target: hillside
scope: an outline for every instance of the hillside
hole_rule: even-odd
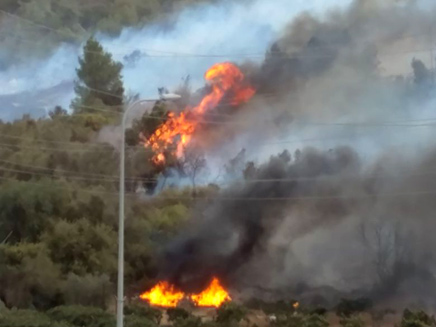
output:
[[[0,5],[0,23],[2,27],[0,31],[0,45],[2,49],[8,49],[0,54],[0,68],[6,68],[8,64],[26,60],[29,56],[29,51],[34,56],[43,55],[62,42],[81,42],[87,39],[91,34],[99,32],[111,35],[116,35],[125,27],[139,27],[151,22],[169,22],[173,14],[188,6],[210,0],[101,0],[88,1],[84,0],[28,0],[24,1],[8,0],[1,0]],[[15,33],[10,33],[11,29]]]

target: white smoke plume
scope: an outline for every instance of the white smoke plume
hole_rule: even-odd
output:
[[[179,84],[181,78],[190,75],[194,87],[202,85],[204,71],[214,63],[226,60],[241,62],[249,56],[261,61],[266,47],[276,38],[287,22],[297,15],[306,10],[321,16],[328,8],[346,5],[350,0],[330,1],[293,1],[291,6],[287,0],[267,1],[263,0],[244,2],[224,2],[211,5],[200,5],[182,11],[170,28],[164,28],[159,24],[150,25],[140,29],[126,28],[119,37],[113,38],[102,35],[96,35],[107,50],[113,53],[114,58],[123,62],[125,66],[123,73],[126,88],[145,97],[156,97],[158,87],[165,86],[170,88]],[[0,119],[11,119],[20,117],[24,112],[39,116],[56,105],[68,106],[73,95],[72,82],[75,77],[75,72],[82,47],[64,44],[54,51],[51,57],[43,60],[33,60],[30,55],[27,63],[10,67],[0,72]],[[43,90],[51,95],[50,99],[41,98],[40,94]],[[178,56],[171,56],[175,52],[183,54]],[[20,99],[23,93],[29,96]],[[57,86],[56,91],[50,91]],[[38,101],[35,106],[35,97]]]

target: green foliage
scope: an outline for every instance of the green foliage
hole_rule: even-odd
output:
[[[30,244],[22,243],[10,246],[6,245],[0,245],[0,256],[2,260],[3,269],[0,270],[0,295],[5,301],[7,305],[11,307],[26,308],[32,306],[39,308],[46,308],[56,304],[58,300],[58,294],[60,286],[60,272],[57,266],[51,261],[45,248],[40,244]]]
[[[246,315],[246,310],[244,307],[233,302],[227,302],[222,305],[217,309],[216,322],[223,325],[227,325],[238,324]]]
[[[92,225],[87,219],[82,219],[76,222],[69,222],[62,220],[55,223],[53,227],[44,237],[44,241],[47,245],[52,260],[60,265],[63,273],[71,272],[78,275],[93,274],[114,273],[116,268],[116,244],[114,241],[117,237],[115,232],[105,225]]]
[[[131,315],[142,318],[145,318],[152,322],[153,322],[158,325],[160,324],[163,315],[161,311],[157,309],[153,308],[146,304],[141,302],[137,302],[125,306],[124,311],[125,315]]]
[[[177,307],[175,308],[171,308],[167,309],[167,313],[169,321],[173,322],[179,319],[187,319],[192,316],[191,315],[188,311],[182,308]]]
[[[364,327],[364,322],[360,316],[358,315],[350,315],[348,316],[344,316],[340,319],[340,323],[341,327]]]
[[[372,301],[366,298],[360,298],[353,300],[345,299],[341,299],[340,303],[337,305],[336,309],[336,313],[338,316],[342,316],[347,317],[359,312],[362,312],[371,308],[372,306]]]
[[[408,309],[405,309],[403,313],[403,314],[400,326],[403,327],[423,327],[436,326],[436,321],[434,317],[435,316],[430,316],[422,310],[418,311],[412,311]]]
[[[84,46],[84,53],[82,58],[79,58],[79,67],[77,71],[78,80],[76,81],[75,90],[77,97],[72,104],[75,113],[93,113],[96,109],[90,107],[102,108],[109,107],[105,110],[111,109],[116,112],[121,110],[124,96],[124,89],[121,77],[122,63],[114,62],[110,53],[105,52],[103,48],[98,41],[91,37]],[[93,120],[92,116],[89,116],[91,120],[86,122],[94,128],[98,127]]]
[[[125,321],[124,325],[127,327],[157,327],[158,325],[153,321],[147,318],[141,316],[133,315],[127,315],[129,316],[125,316]]]
[[[90,110],[71,115],[64,109],[58,106],[51,111],[48,118],[34,120],[29,115],[10,123],[0,122],[0,143],[5,145],[0,151],[0,296],[7,308],[16,307],[22,309],[34,308],[44,310],[61,305],[84,305],[102,308],[108,308],[115,294],[117,250],[119,152],[110,127],[116,122],[124,93],[122,88],[119,64],[115,63],[96,41],[91,39],[87,44],[89,51],[85,52],[78,73],[81,79],[78,83],[78,96],[76,104],[82,104],[89,100],[89,104],[113,111],[116,115],[110,113]],[[125,254],[126,294],[138,294],[156,275],[156,256],[170,238],[187,223],[193,203],[189,189],[168,191],[169,198],[151,197],[145,206],[143,197],[133,194],[141,186],[156,183],[156,178],[161,171],[150,165],[151,149],[143,147],[132,147],[127,150],[126,163],[126,191],[131,194],[126,198]],[[34,0],[25,1],[25,12],[43,19],[52,19],[55,6],[61,6],[66,12],[62,19],[71,19],[80,9],[76,1],[59,0],[56,4],[51,0],[41,0],[39,8]],[[87,87],[98,85],[100,89],[119,93],[120,97],[107,96],[103,93],[89,91]],[[198,197],[216,193],[216,187],[198,188]],[[96,16],[103,15],[107,8],[101,8],[97,5],[88,13]],[[166,115],[166,109],[163,103],[158,103],[154,112]],[[150,124],[150,133],[157,127],[156,120],[150,117],[144,124]],[[102,137],[101,127],[108,127],[104,130],[106,143],[98,142]],[[142,179],[150,179],[155,181],[145,183]],[[94,72],[101,63],[102,68]],[[0,0],[0,8],[5,3]]]
[[[26,240],[33,242],[38,240],[42,232],[47,228],[50,217],[55,217],[63,214],[64,206],[68,200],[68,191],[61,190],[57,187],[56,183],[48,180],[44,180],[36,184],[32,184],[21,182],[15,182],[11,181],[4,184],[0,189],[0,239],[3,240],[11,232],[9,242],[17,242]]]
[[[88,307],[80,306],[59,306],[48,311],[47,313],[50,318],[57,322],[67,323],[72,326],[83,327],[83,326],[90,327],[113,327],[115,324],[115,320],[114,316],[107,312],[99,308]]]
[[[64,281],[62,291],[65,304],[70,305],[81,305],[98,307],[102,308],[106,308],[111,297],[113,289],[109,276],[104,274],[100,275],[92,275],[88,274],[84,276],[80,276],[70,273]]]
[[[0,327],[71,327],[65,323],[54,323],[46,314],[33,310],[8,310],[0,312]]]

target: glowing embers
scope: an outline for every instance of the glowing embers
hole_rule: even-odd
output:
[[[167,282],[163,281],[155,285],[151,290],[140,295],[140,298],[147,301],[152,305],[164,307],[176,307],[181,300],[188,298],[197,306],[202,307],[220,307],[223,303],[231,300],[231,297],[220,283],[218,278],[214,277],[209,285],[205,290],[198,294],[186,294],[183,292],[178,290]]]

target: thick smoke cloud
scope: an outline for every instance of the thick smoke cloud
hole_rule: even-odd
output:
[[[269,161],[252,170],[247,181],[239,183],[225,190],[197,218],[191,227],[169,247],[165,254],[161,277],[169,279],[185,290],[198,291],[215,275],[220,276],[228,286],[240,292],[264,297],[271,294],[277,297],[304,296],[315,287],[332,286],[345,292],[355,291],[379,301],[388,300],[401,294],[406,299],[420,297],[423,301],[431,299],[436,286],[434,271],[435,258],[433,253],[434,243],[433,231],[435,226],[433,217],[436,180],[433,169],[436,159],[436,150],[422,158],[406,161],[404,157],[385,157],[370,167],[366,166],[355,151],[347,147],[339,147],[326,152],[307,147],[291,156],[288,152],[271,157]]]
[[[238,154],[246,165],[245,178],[222,190],[218,199],[196,213],[194,222],[167,250],[163,258],[162,275],[186,290],[202,288],[213,274],[219,275],[229,287],[246,296],[300,297],[309,299],[321,294],[331,301],[340,296],[340,292],[369,296],[381,303],[402,306],[418,299],[434,305],[431,295],[435,292],[433,222],[435,182],[433,169],[436,157],[433,141],[436,135],[430,123],[434,117],[434,87],[431,82],[419,83],[413,74],[411,63],[414,56],[428,66],[429,51],[421,54],[415,50],[429,47],[428,34],[434,21],[434,8],[427,3],[393,2],[364,0],[356,1],[345,11],[337,11],[321,20],[306,14],[296,18],[271,47],[262,65],[248,64],[241,66],[259,90],[256,98],[233,115],[231,122],[209,132],[209,162],[221,166],[219,159]],[[396,56],[407,51],[414,53],[402,62]],[[409,75],[397,76],[404,69]]]
[[[218,142],[211,142],[213,149],[210,154],[210,161],[216,168],[223,165],[221,158],[228,160],[228,153],[235,155],[244,147],[247,151],[247,160],[261,161],[286,148],[294,150],[310,143],[325,149],[339,145],[349,145],[359,149],[359,153],[372,160],[388,148],[401,147],[401,151],[414,155],[420,149],[424,149],[435,135],[430,128],[391,126],[372,126],[379,124],[422,120],[434,118],[432,111],[435,98],[416,91],[420,86],[413,82],[412,60],[416,58],[429,67],[430,52],[421,50],[430,48],[429,37],[434,15],[434,8],[421,9],[419,0],[416,5],[409,2],[356,1],[346,10],[333,11],[322,20],[305,13],[291,22],[277,41],[272,44],[263,63],[259,66],[255,64],[246,64],[242,66],[257,88],[257,96],[249,105],[237,111],[231,122],[222,126],[221,131],[214,131],[213,136]],[[232,136],[231,143],[222,142]]]

